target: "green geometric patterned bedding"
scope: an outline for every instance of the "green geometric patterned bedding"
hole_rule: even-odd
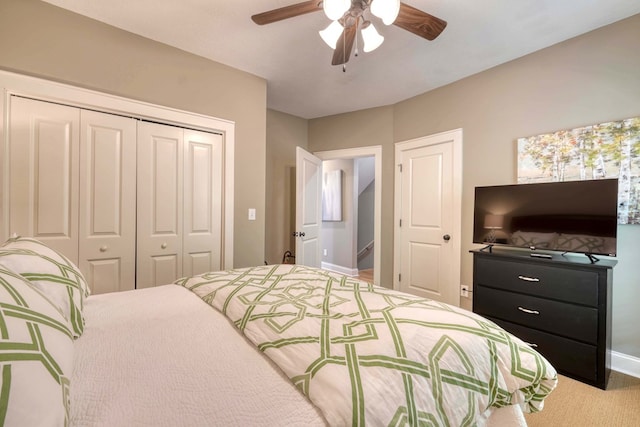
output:
[[[341,426],[387,425],[462,426],[482,425],[494,409],[505,405],[518,404],[528,413],[542,409],[544,399],[554,388],[557,382],[556,371],[544,358],[521,341],[482,317],[460,308],[376,286],[338,274],[304,266],[278,265],[213,272],[177,281],[227,316],[249,340],[268,356],[321,411],[330,425]]]

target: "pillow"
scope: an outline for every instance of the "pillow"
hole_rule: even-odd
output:
[[[610,253],[605,247],[605,238],[598,236],[572,234],[560,234],[558,238],[558,247],[563,250],[576,252],[599,253]]]
[[[8,240],[0,249],[0,265],[20,274],[49,298],[55,305],[59,307],[69,322],[75,337],[79,337],[82,333],[84,328],[84,320],[82,312],[84,298],[88,296],[90,292],[85,278],[76,266],[64,256],[37,240],[32,238],[17,237]]]
[[[551,233],[529,232],[517,231],[512,234],[511,239],[512,244],[516,246],[524,246],[542,249],[547,248],[553,248],[555,245],[555,241],[559,235],[555,232]]]
[[[74,344],[72,335],[66,320],[53,304],[31,284],[17,273],[0,266],[0,367],[1,371],[0,384],[0,425],[25,426],[64,426],[68,424],[70,404],[69,397],[69,379],[72,373]]]

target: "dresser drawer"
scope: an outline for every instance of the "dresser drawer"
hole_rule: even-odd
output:
[[[474,285],[478,284],[548,298],[597,307],[598,303],[598,276],[596,272],[554,266],[537,263],[517,262],[499,259],[491,259],[483,257],[476,257],[475,264]]]
[[[474,289],[474,311],[482,315],[500,319],[521,325],[548,332],[588,343],[596,344],[598,336],[598,309],[556,301],[479,286]]]
[[[597,346],[586,344],[540,331],[497,319],[491,318],[490,319],[506,330],[529,344],[542,355],[561,373],[572,377],[576,377],[593,382],[597,380]]]

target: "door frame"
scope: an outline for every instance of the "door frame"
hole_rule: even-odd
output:
[[[452,262],[453,282],[452,286],[456,286],[456,294],[461,284],[462,212],[462,191],[463,159],[462,153],[463,135],[463,129],[459,128],[453,130],[395,143],[395,156],[394,211],[394,234],[393,289],[400,290],[400,284],[399,278],[400,270],[401,244],[400,233],[401,203],[402,190],[399,159],[401,151],[426,146],[441,144],[443,139],[449,140],[453,145],[453,168],[453,214],[453,229],[450,234],[454,237],[451,242],[453,247],[452,251],[454,255]]]
[[[234,210],[234,166],[235,122],[131,99],[29,76],[0,70],[0,164],[3,170],[0,174],[0,240],[5,241],[9,234],[4,213],[8,205],[8,179],[4,175],[7,168],[3,166],[7,160],[6,154],[8,133],[9,101],[11,96],[20,96],[38,100],[63,104],[113,114],[142,119],[199,130],[221,134],[224,139],[223,168],[224,166],[223,211],[222,261],[224,269],[233,268]]]
[[[382,194],[382,146],[368,146],[363,147],[333,150],[328,151],[314,152],[313,154],[322,160],[351,159],[362,157],[374,157],[374,169],[375,173],[374,192],[374,240],[375,244],[374,249],[374,284],[380,285],[381,254],[380,247],[382,242],[381,237]]]

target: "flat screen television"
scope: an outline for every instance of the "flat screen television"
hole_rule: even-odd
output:
[[[490,249],[493,245],[504,245],[534,250],[583,253],[589,256],[596,255],[616,256],[618,189],[618,179],[601,179],[595,180],[475,187],[473,243],[486,244]]]

